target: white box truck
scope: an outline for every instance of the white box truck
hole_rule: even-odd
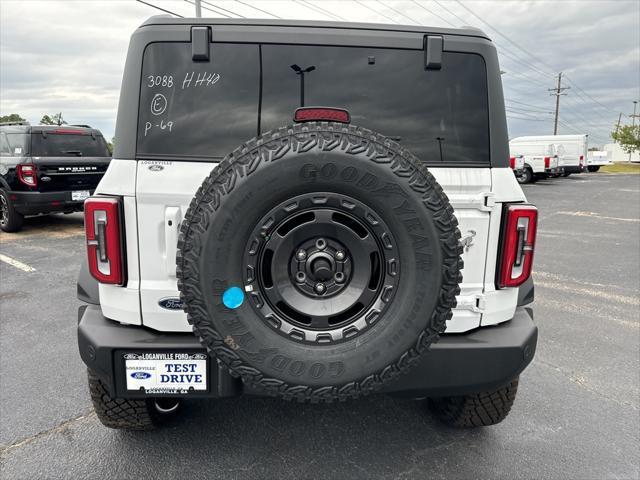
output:
[[[611,159],[613,153],[609,151],[589,151],[587,157],[587,170],[590,172],[597,172],[601,166],[608,165],[613,163]]]
[[[573,173],[580,173],[584,171],[588,148],[588,135],[584,134],[576,135],[558,135],[536,136],[526,136],[514,138],[510,142],[510,146],[511,154],[525,154],[520,151],[524,148],[531,153],[529,154],[542,155],[550,154],[558,156],[558,167],[564,176],[568,176]],[[551,146],[551,151],[547,150],[549,145]]]

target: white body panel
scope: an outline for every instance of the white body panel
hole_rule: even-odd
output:
[[[140,305],[138,242],[138,230],[135,183],[137,167],[137,162],[133,160],[119,160],[113,159],[96,189],[95,194],[120,196],[123,200],[126,260],[127,285],[123,287],[101,284],[99,286],[99,294],[102,311],[105,316],[123,323],[138,325],[142,324]]]
[[[612,153],[608,151],[590,151],[587,155],[587,166],[600,166],[612,164],[611,156],[612,158]]]
[[[175,259],[180,223],[198,187],[214,167],[216,163],[153,161],[131,161],[114,161],[115,169],[109,169],[98,189],[98,193],[117,194],[124,197],[128,281],[126,287],[100,285],[100,299],[105,316],[124,323],[139,324],[160,331],[191,332],[185,312],[160,307],[159,300],[179,297],[175,269]],[[454,209],[465,246],[463,278],[458,303],[452,318],[447,324],[447,332],[451,333],[467,331],[483,325],[495,324],[511,319],[517,303],[517,289],[496,290],[494,283],[500,228],[501,202],[524,200],[522,192],[510,168],[429,168],[447,194]]]
[[[587,156],[588,144],[588,138],[586,134],[580,135],[560,135],[538,136],[527,136],[514,138],[509,143],[511,154],[533,155],[544,156],[549,154],[558,156],[558,167],[576,167],[583,164]],[[528,153],[521,153],[524,149]]]
[[[554,171],[558,169],[559,165],[558,156],[549,156],[549,168],[546,168],[545,163],[545,156],[527,156],[529,155],[523,157],[523,166],[529,166],[534,173],[549,173],[550,171]]]

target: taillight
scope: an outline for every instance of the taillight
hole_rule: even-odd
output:
[[[582,155],[580,155],[579,160],[579,165],[582,166],[584,162],[584,156]]]
[[[294,116],[294,121],[297,122],[320,121],[327,121],[345,123],[350,123],[350,116],[348,110],[328,107],[303,107],[296,109]]]
[[[37,170],[35,165],[31,164],[17,164],[16,168],[18,180],[22,183],[30,187],[34,187],[37,186]]]
[[[101,197],[89,197],[84,204],[85,228],[89,270],[92,276],[101,283],[121,285],[124,283],[124,262],[122,244],[120,216],[120,203],[117,198]]]
[[[515,169],[516,158],[514,157],[510,157],[510,167],[511,169]]]
[[[502,238],[502,252],[500,268],[498,274],[498,284],[499,288],[517,287],[526,281],[531,276],[537,224],[537,209],[534,205],[516,204],[511,204],[504,209],[504,214]]]
[[[549,169],[550,167],[550,162],[551,158],[549,157],[544,157],[544,167],[545,169]]]
[[[52,133],[56,134],[69,135],[89,135],[89,132],[83,130],[63,129],[57,129],[52,131]]]

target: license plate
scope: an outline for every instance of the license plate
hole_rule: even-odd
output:
[[[203,353],[166,353],[124,353],[126,381],[126,388],[130,391],[143,391],[147,394],[187,394],[191,392],[207,390],[207,355]]]
[[[72,201],[82,201],[86,199],[90,196],[90,192],[86,191],[82,190],[84,191],[72,191],[71,193]]]

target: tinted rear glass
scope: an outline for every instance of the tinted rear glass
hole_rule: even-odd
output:
[[[489,163],[489,136],[486,68],[482,57],[472,54],[444,52],[442,70],[424,70],[424,51],[355,47],[213,44],[211,51],[212,62],[191,62],[191,44],[153,44],[148,47],[144,59],[137,152],[144,154],[221,157],[256,134],[291,123],[294,111],[300,106],[328,106],[348,109],[353,124],[373,129],[398,141],[428,163]],[[211,72],[219,76],[216,81],[206,82]],[[202,80],[198,86],[193,85],[197,79]]]
[[[45,136],[40,133],[32,133],[32,156],[69,157],[77,156],[92,157],[108,157],[110,156],[106,142],[102,136],[98,136],[71,134],[59,134],[49,133]]]

